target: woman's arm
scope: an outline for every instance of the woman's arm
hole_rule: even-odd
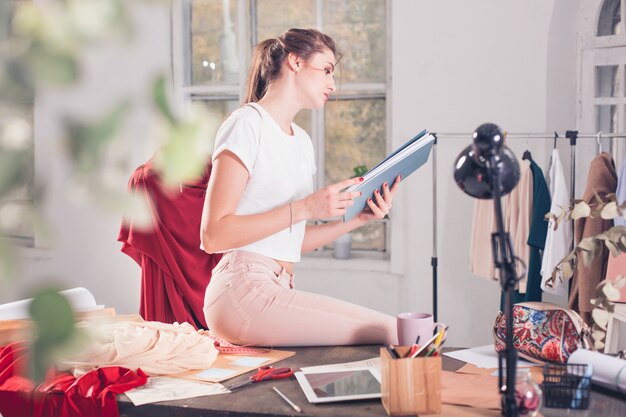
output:
[[[303,254],[314,250],[334,240],[338,237],[355,229],[367,223],[372,220],[378,220],[383,218],[388,213],[392,206],[393,197],[400,182],[399,175],[395,180],[393,186],[389,190],[388,183],[383,184],[383,195],[376,191],[373,198],[368,199],[367,203],[368,207],[364,209],[361,213],[345,223],[341,220],[319,225],[307,226],[302,249]]]
[[[247,215],[235,215],[236,209],[242,196],[249,178],[249,174],[242,161],[230,151],[223,151],[215,158],[207,190],[201,221],[201,240],[203,249],[209,253],[219,252],[253,243],[289,227],[290,222],[297,223],[304,220],[334,217],[344,214],[346,207],[353,204],[352,199],[361,194],[357,192],[340,192],[345,188],[359,182],[359,178],[346,180],[321,189],[300,200],[280,206],[262,213]]]
[[[235,212],[249,178],[249,173],[239,158],[229,151],[224,151],[216,157],[213,165],[203,209],[201,224],[201,240],[203,249],[210,254],[242,246],[260,240],[289,226],[290,214],[288,205],[278,207],[263,213],[248,215],[236,215]]]

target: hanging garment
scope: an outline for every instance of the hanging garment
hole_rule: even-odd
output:
[[[529,260],[527,266],[527,274],[526,293],[516,291],[515,298],[515,302],[541,301],[542,297],[541,286],[541,275],[542,253],[545,246],[547,230],[547,221],[544,216],[549,212],[551,203],[548,187],[541,169],[535,162],[531,160],[530,165],[533,181],[532,214],[530,228],[527,240],[527,244],[529,248]]]
[[[609,256],[607,267],[607,271],[606,280],[614,281],[621,276],[626,276],[626,253],[620,253],[618,257]],[[619,174],[617,183],[616,198],[619,205],[626,201],[626,159],[622,164]],[[626,219],[622,217],[618,217],[614,219],[614,226],[626,226]],[[617,302],[626,303],[626,286],[621,288],[620,292],[621,296]]]
[[[626,159],[622,164],[619,174],[616,191],[616,199],[619,206],[626,201]],[[626,218],[622,217],[618,217],[614,219],[614,226],[626,226]]]
[[[541,283],[541,289],[546,292],[558,295],[565,295],[568,290],[568,284],[561,279],[552,282],[552,273],[557,264],[570,252],[572,240],[572,226],[570,221],[562,222],[555,231],[555,221],[550,218],[548,225],[545,246],[543,254],[541,269],[542,280]],[[559,155],[558,150],[554,149],[552,153],[549,174],[549,189],[551,197],[551,201],[550,212],[558,215],[569,207],[570,199],[562,164]]]
[[[520,160],[520,180],[518,184],[511,192],[502,198],[502,205],[505,228],[509,233],[511,238],[514,254],[528,264],[529,252],[527,241],[530,225],[530,216],[532,200],[532,178],[529,161]],[[470,260],[472,273],[477,276],[492,279],[497,279],[499,275],[495,270],[491,244],[491,235],[496,229],[493,200],[482,200],[478,199],[475,201],[472,228],[472,238],[470,244]]]
[[[146,230],[128,219],[123,222],[118,239],[123,245],[121,250],[135,260],[141,268],[141,291],[140,314],[147,321],[160,321],[165,323],[188,322],[198,329],[206,327],[203,311],[204,296],[206,288],[210,280],[212,270],[221,258],[221,254],[208,254],[200,249],[200,225],[206,188],[212,167],[208,164],[202,177],[195,181],[184,184],[174,190],[165,188],[151,160],[136,169],[129,182],[129,191],[140,194],[147,201],[153,226],[151,230]]]
[[[609,252],[603,245],[602,248],[589,265],[584,265],[583,258],[580,253],[576,261],[576,266],[572,281],[572,285],[569,300],[569,307],[579,312],[586,324],[592,325],[591,313],[593,306],[589,301],[596,297],[595,288],[606,275],[607,260]],[[606,153],[601,153],[592,160],[584,193],[583,200],[589,204],[595,201],[595,194],[607,202],[607,194],[615,192],[617,185],[617,177],[612,157]],[[607,230],[612,227],[613,221],[600,218],[586,218],[576,219],[574,229],[575,244],[577,244],[584,238],[594,236]]]
[[[616,281],[619,277],[626,276],[626,253],[621,253],[616,257],[609,255],[607,266],[607,270],[606,279],[610,281]],[[620,289],[620,298],[615,302],[626,303],[626,285]]]
[[[105,417],[115,417],[119,416],[116,395],[146,384],[147,375],[140,369],[134,370],[118,367],[106,367],[89,372],[77,378],[70,374],[51,370],[44,381],[37,385],[26,376],[29,351],[24,343],[14,343],[0,348],[0,415],[7,417],[54,417],[58,416],[69,417],[94,416]]]
[[[82,322],[77,326],[90,336],[89,344],[81,351],[72,353],[71,357],[59,361],[60,369],[74,369],[80,372],[87,372],[97,367],[120,366],[132,369],[140,368],[149,375],[172,375],[191,371],[208,369],[216,359],[218,352],[215,346],[215,341],[204,330],[196,330],[190,323],[177,324],[167,324],[158,322],[124,321],[107,324],[101,323]]]

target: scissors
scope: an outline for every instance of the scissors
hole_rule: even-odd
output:
[[[249,380],[236,384],[228,388],[229,390],[233,390],[249,384],[263,381],[287,378],[294,374],[294,370],[290,368],[275,368],[271,366],[261,366],[254,375],[250,376]]]

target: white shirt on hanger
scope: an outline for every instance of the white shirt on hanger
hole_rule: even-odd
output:
[[[552,287],[547,285],[548,278],[550,278],[555,267],[570,251],[572,239],[572,227],[570,221],[562,222],[555,231],[554,228],[555,222],[551,218],[548,224],[548,228],[542,262],[541,272],[542,278],[541,289],[546,292],[558,295],[565,295],[568,291],[568,284],[557,277]],[[549,172],[549,188],[551,195],[551,205],[550,212],[558,215],[564,210],[568,209],[570,203],[570,199],[561,161],[559,155],[558,150],[554,149],[551,156],[551,162]]]

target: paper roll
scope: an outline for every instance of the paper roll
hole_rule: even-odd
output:
[[[578,349],[569,357],[568,364],[592,364],[593,368],[592,381],[597,384],[619,392],[626,392],[626,360],[621,359],[585,349]]]

